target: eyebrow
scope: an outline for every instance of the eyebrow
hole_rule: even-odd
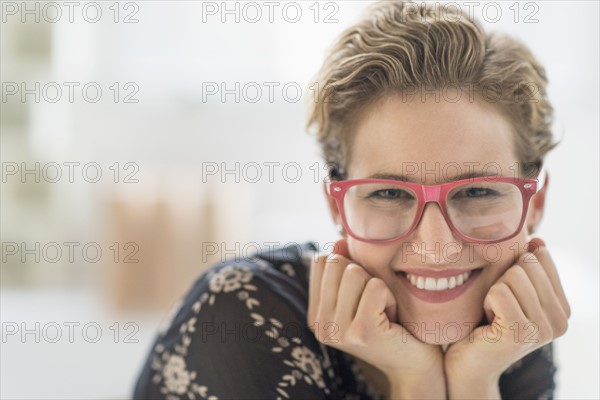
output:
[[[382,179],[395,180],[408,182],[419,183],[416,179],[400,174],[381,173],[377,173],[368,177],[368,179]],[[458,175],[450,181],[457,181],[466,179],[470,179],[482,177],[486,177],[499,176],[498,174],[492,173],[485,173],[482,171],[470,171]],[[435,174],[438,173],[428,172],[424,176]],[[413,176],[424,175],[422,174],[414,174]]]

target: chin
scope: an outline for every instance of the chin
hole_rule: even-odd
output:
[[[476,313],[451,316],[447,315],[439,318],[421,318],[401,319],[403,326],[414,336],[419,340],[426,343],[436,345],[452,344],[466,338],[475,328],[483,323],[483,311]]]

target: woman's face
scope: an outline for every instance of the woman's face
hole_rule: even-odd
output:
[[[382,245],[363,242],[346,235],[350,257],[372,275],[385,281],[398,300],[398,320],[422,341],[434,344],[452,343],[465,337],[484,317],[483,301],[490,287],[513,264],[517,254],[523,253],[527,242],[529,217],[517,237],[489,246],[464,242],[455,236],[447,224],[437,203],[427,203],[417,229],[402,242]],[[474,171],[511,177],[515,175],[516,160],[513,143],[513,134],[507,121],[489,105],[469,100],[464,96],[459,102],[449,103],[429,95],[425,102],[420,99],[409,102],[400,96],[388,97],[370,108],[358,123],[347,173],[348,179],[368,178],[376,174],[409,175],[409,180],[423,184],[437,184],[455,180],[458,164],[464,172]],[[449,300],[432,302],[421,298],[409,287],[409,283],[395,271],[418,267],[430,271],[482,268],[480,274],[472,274],[464,284],[467,288],[458,296]],[[541,208],[531,204],[528,213],[535,214],[535,224],[541,217]],[[330,198],[333,215],[337,223],[342,223],[337,208]]]

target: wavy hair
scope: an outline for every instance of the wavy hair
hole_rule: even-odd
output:
[[[546,153],[556,146],[551,133],[553,110],[546,93],[548,81],[544,68],[523,43],[510,36],[485,32],[478,22],[456,6],[450,7],[420,3],[383,0],[372,5],[360,21],[343,32],[329,51],[316,79],[321,89],[310,106],[307,129],[315,133],[321,146],[322,156],[330,166],[330,175],[337,175],[343,179],[348,165],[353,136],[352,127],[369,106],[385,96],[401,93],[414,92],[416,88],[443,89],[449,85],[467,88],[479,99],[492,103],[507,118],[514,130],[515,154],[524,168],[521,173],[530,174],[540,166]]]

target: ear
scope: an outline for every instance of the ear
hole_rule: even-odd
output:
[[[341,225],[342,224],[342,220],[340,212],[338,208],[335,200],[332,195],[329,194],[327,190],[327,183],[323,181],[323,189],[328,205],[332,219],[336,225]]]
[[[533,196],[530,200],[528,212],[526,220],[526,224],[528,231],[529,236],[534,232],[541,222],[543,216],[545,205],[545,199],[546,193],[549,183],[549,175],[547,171],[545,181],[543,184],[543,188]]]

